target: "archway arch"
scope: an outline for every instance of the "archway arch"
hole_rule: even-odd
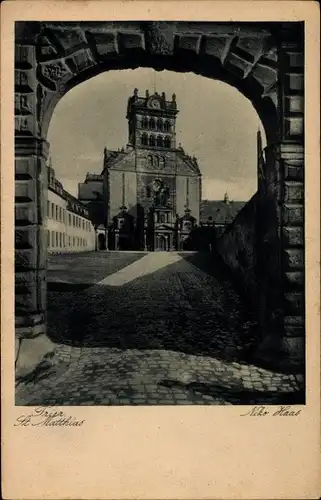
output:
[[[180,72],[193,72],[207,78],[218,79],[232,85],[251,101],[263,124],[267,141],[266,157],[267,169],[266,187],[269,198],[276,211],[280,268],[279,284],[282,292],[281,307],[278,316],[278,335],[282,337],[282,348],[303,359],[302,345],[304,333],[304,252],[303,223],[304,219],[303,162],[304,152],[303,107],[303,23],[197,23],[173,22],[100,22],[87,23],[71,22],[18,22],[16,28],[15,91],[16,218],[16,239],[18,243],[16,255],[16,331],[18,338],[33,337],[45,332],[45,286],[46,252],[40,242],[42,238],[33,236],[42,233],[44,214],[44,191],[43,170],[48,153],[47,134],[53,110],[63,95],[80,83],[104,71],[140,67],[151,67],[157,70],[165,69]],[[24,297],[27,289],[31,298],[26,307]],[[39,292],[34,294],[35,286]]]

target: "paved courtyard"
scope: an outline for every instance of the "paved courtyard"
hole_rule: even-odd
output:
[[[212,262],[207,254],[149,253],[102,252],[65,256],[51,256],[49,260],[48,285],[48,334],[56,346],[54,357],[43,362],[32,374],[17,383],[16,404],[25,405],[105,405],[242,404],[279,404],[304,403],[302,375],[279,373],[256,366],[251,361],[251,353],[256,343],[258,334],[254,320],[242,304],[228,277],[224,275],[220,265]]]

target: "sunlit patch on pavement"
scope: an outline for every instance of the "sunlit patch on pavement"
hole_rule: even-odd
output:
[[[151,252],[140,259],[98,282],[97,285],[121,286],[134,280],[153,273],[182,259],[182,258],[177,252]]]

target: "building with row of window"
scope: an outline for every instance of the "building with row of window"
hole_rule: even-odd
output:
[[[89,251],[95,250],[96,246],[96,234],[92,223],[89,218],[88,209],[78,200],[65,190],[55,175],[55,172],[50,163],[47,167],[48,185],[48,196],[47,203],[46,224],[48,253],[64,252],[69,253]]]

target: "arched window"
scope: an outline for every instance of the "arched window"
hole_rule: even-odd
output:
[[[153,130],[155,129],[155,122],[154,118],[150,118],[149,123],[149,128]]]
[[[142,122],[141,124],[142,128],[147,129],[148,127],[148,119],[145,117],[142,118]]]
[[[144,133],[143,135],[142,133],[141,140],[141,144],[143,145],[147,145],[148,143],[148,137],[146,133]]]
[[[164,130],[165,132],[169,132],[170,130],[170,123],[167,119],[164,123]]]
[[[170,148],[171,146],[171,140],[169,136],[166,136],[164,140],[164,147],[166,148]]]
[[[160,157],[160,168],[164,168],[165,166],[165,159],[162,155],[162,157]]]
[[[159,118],[157,121],[157,130],[162,131],[163,129],[163,123],[161,119]]]
[[[159,135],[157,138],[157,146],[159,147],[163,147],[163,140],[162,136]]]
[[[153,135],[152,134],[149,138],[149,146],[155,146],[155,136]]]

